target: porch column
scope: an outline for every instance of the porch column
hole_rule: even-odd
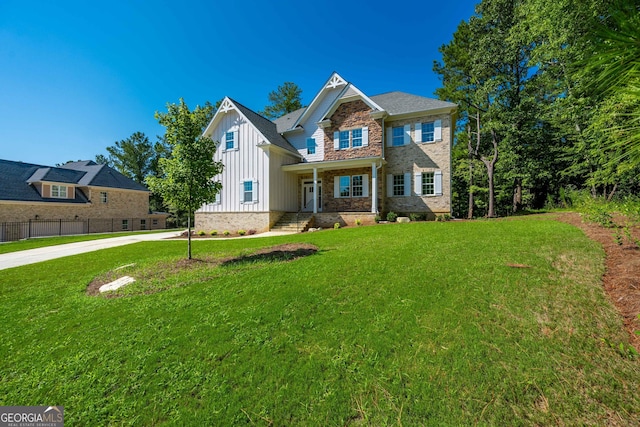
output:
[[[313,169],[313,183],[314,187],[313,196],[313,213],[316,214],[318,213],[318,182],[317,169],[315,166]]]
[[[371,177],[372,175],[371,192],[372,198],[371,209],[371,213],[377,213],[378,209],[377,204],[378,192],[377,177],[377,171],[376,162],[372,163],[372,170]]]

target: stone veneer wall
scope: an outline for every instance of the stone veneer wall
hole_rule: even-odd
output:
[[[357,168],[351,169],[332,170],[323,172],[323,212],[371,212],[372,190],[371,186],[372,182],[372,172],[371,168]],[[336,177],[341,176],[366,175],[368,175],[369,187],[369,195],[365,197],[334,198],[334,181]],[[382,184],[378,178],[378,204],[380,203],[382,187]]]
[[[207,232],[216,230],[220,233],[227,231],[234,233],[241,229],[246,231],[253,230],[259,232],[268,231],[282,214],[277,212],[197,212],[195,215],[195,224],[194,229],[197,231],[201,230]]]
[[[361,100],[344,103],[339,106],[331,117],[331,126],[325,129],[324,145],[324,161],[352,159],[367,157],[382,156],[382,129],[381,120],[373,120],[370,115],[371,109]],[[351,148],[340,150],[335,150],[334,145],[334,131],[340,131],[349,130],[363,127],[368,127],[369,139],[369,143],[367,147]]]
[[[449,114],[426,116],[384,123],[387,127],[411,125],[411,141],[409,145],[396,147],[385,147],[385,156],[387,163],[382,174],[381,181],[385,181],[384,188],[384,193],[386,197],[384,212],[393,211],[397,213],[427,213],[430,219],[439,214],[451,214],[451,148],[450,144],[451,130],[451,119]],[[417,172],[432,172],[437,170],[442,171],[442,196],[416,196],[414,192],[414,177]],[[442,141],[430,143],[415,143],[415,122],[430,122],[438,119],[442,121]],[[387,174],[400,174],[403,173],[411,173],[411,196],[387,196],[386,189]]]
[[[363,225],[371,225],[375,224],[375,214],[372,213],[338,212],[323,213],[325,212],[315,215],[314,227],[329,228],[333,228],[335,223],[340,223],[341,226],[356,226],[356,220],[360,220]]]
[[[107,189],[94,189],[88,190],[84,189],[84,193],[93,202],[89,204],[67,204],[53,202],[49,203],[45,202],[33,203],[26,202],[12,203],[0,203],[0,222],[21,222],[34,219],[37,214],[40,220],[78,220],[104,218],[147,218],[149,210],[149,193],[145,192]],[[107,203],[100,203],[100,191],[107,191]]]

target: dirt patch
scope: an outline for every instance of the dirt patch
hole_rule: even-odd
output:
[[[634,333],[640,329],[640,322],[637,317],[640,312],[640,250],[637,246],[626,241],[619,245],[614,237],[616,228],[605,228],[598,224],[583,221],[578,213],[563,213],[558,215],[558,219],[582,229],[588,237],[602,244],[606,254],[606,268],[603,280],[605,291],[622,316],[626,330],[629,332],[631,344],[640,352],[640,335]],[[630,231],[636,239],[640,239],[640,227],[635,227]],[[619,218],[615,218],[617,224],[623,223]]]
[[[195,268],[222,266],[241,266],[245,264],[250,264],[262,261],[281,262],[292,261],[299,258],[315,254],[319,250],[316,246],[304,243],[290,243],[264,248],[246,255],[226,258],[196,258],[188,259],[184,258],[169,262],[165,262],[151,273],[141,277],[134,277],[139,280],[161,278],[187,270]],[[86,294],[90,296],[100,295],[109,298],[121,297],[119,293],[109,292],[100,294],[99,287],[126,275],[132,275],[127,269],[120,267],[103,274],[93,279],[86,288]],[[129,265],[125,267],[132,267],[135,265]]]

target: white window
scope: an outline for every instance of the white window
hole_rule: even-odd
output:
[[[424,172],[421,177],[422,181],[422,195],[435,195],[435,185],[434,172]]]
[[[369,177],[366,173],[361,175],[345,176],[336,176],[334,180],[334,197],[337,198],[362,197],[369,197]]]
[[[107,203],[108,201],[108,197],[107,192],[100,192],[100,199],[101,203]]]
[[[233,150],[235,147],[235,133],[233,132],[226,132],[225,135],[225,149],[228,150]]]
[[[124,230],[128,230],[129,228],[129,223],[128,219],[124,219],[123,221],[122,219],[121,229]]]
[[[404,194],[405,180],[404,174],[395,174],[397,175],[393,175],[393,196],[403,196]]]
[[[418,143],[429,143],[443,140],[442,139],[442,127],[441,120],[434,120],[436,121],[429,122],[415,123],[415,141]]]
[[[400,127],[393,127],[392,130],[392,146],[400,146],[404,145],[404,129],[401,125]]]
[[[352,196],[355,197],[362,197],[363,195],[363,179],[362,175],[355,175],[357,176],[352,176]]]
[[[240,203],[244,204],[255,203],[258,201],[258,182],[254,180],[247,179],[240,183]]]
[[[51,188],[51,197],[54,198],[67,198],[67,186],[56,185],[52,185]]]
[[[352,139],[352,147],[356,148],[361,147],[362,147],[362,129],[354,129],[351,131]]]
[[[307,138],[306,141],[307,150],[307,154],[315,154],[316,152],[316,143],[315,138]]]
[[[334,150],[343,150],[353,148],[368,147],[369,139],[368,127],[363,127],[350,130],[338,131],[334,132]]]
[[[420,172],[415,174],[415,194],[419,196],[440,196],[443,194],[442,189],[442,171],[437,170],[435,171]]]

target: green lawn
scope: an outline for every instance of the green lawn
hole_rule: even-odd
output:
[[[325,426],[364,425],[636,425],[640,419],[640,360],[629,356],[622,324],[602,290],[603,250],[576,228],[551,220],[529,221],[499,221],[402,224],[334,230],[274,238],[194,242],[194,256],[234,257],[262,247],[291,242],[313,243],[320,249],[317,254],[288,262],[260,261],[184,271],[175,276],[162,266],[185,253],[185,241],[140,243],[1,272],[0,277],[1,331],[0,352],[0,405],[63,405],[68,425],[302,425]],[[131,286],[168,288],[159,292],[112,299],[85,296],[85,287],[96,275],[135,261],[134,271],[157,271],[165,277]]]
[[[128,232],[90,234],[83,235],[59,236],[27,239],[13,242],[2,242],[0,245],[0,254],[57,245],[78,242],[133,235],[141,233],[159,233],[173,230],[163,230]]]

